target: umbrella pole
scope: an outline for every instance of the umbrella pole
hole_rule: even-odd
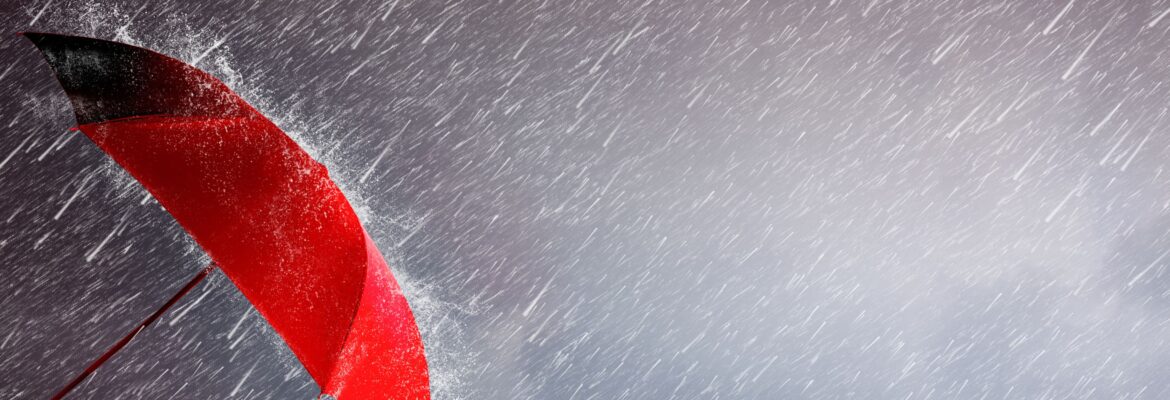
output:
[[[136,335],[159,318],[171,307],[179,301],[182,297],[188,293],[210,273],[216,266],[213,262],[204,268],[163,305],[156,311],[133,329],[119,341],[112,346],[101,356],[91,364],[86,369],[52,397],[51,400],[60,400],[65,396],[132,340]]]

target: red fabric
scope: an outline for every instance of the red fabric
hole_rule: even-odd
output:
[[[144,185],[206,251],[283,338],[325,392],[341,399],[428,398],[427,370],[421,339],[404,297],[377,248],[368,237],[342,193],[330,179],[325,168],[313,160],[273,124],[261,117],[222,120],[186,117],[144,117],[81,126],[81,130]]]
[[[220,116],[215,105],[186,115],[155,114],[82,124],[79,129],[139,181],[193,237],[285,341],[325,393],[343,400],[382,399],[429,399],[429,382],[423,344],[409,306],[381,255],[324,166],[314,160],[276,126],[209,75],[169,58],[149,51],[133,70],[145,70],[153,79],[200,82],[198,99],[211,91],[216,99],[230,98]],[[167,90],[167,84],[153,93],[161,104],[190,94],[183,90]],[[63,68],[40,42],[59,76]],[[70,94],[76,108],[88,100]],[[102,98],[97,106],[108,107],[109,98]]]

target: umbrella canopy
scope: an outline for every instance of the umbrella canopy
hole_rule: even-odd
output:
[[[324,166],[313,159],[275,125],[217,79],[185,63],[146,49],[105,40],[51,34],[25,33],[43,53],[72,102],[80,130],[142,184],[210,256],[282,338],[325,393],[340,399],[429,399],[429,381],[423,345],[409,305],[382,256]]]

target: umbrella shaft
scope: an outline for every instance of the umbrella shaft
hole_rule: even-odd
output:
[[[215,263],[211,263],[204,268],[163,305],[156,311],[133,329],[119,341],[111,347],[80,374],[53,396],[51,400],[60,400],[126,345],[140,332],[160,317],[207,276],[215,267]]]

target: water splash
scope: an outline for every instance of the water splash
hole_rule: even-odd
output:
[[[442,288],[413,277],[405,271],[412,269],[394,246],[425,229],[424,219],[407,211],[391,210],[377,203],[376,193],[359,178],[368,166],[365,160],[355,160],[340,151],[329,151],[347,128],[343,125],[335,123],[323,128],[297,109],[286,105],[298,103],[294,99],[276,100],[266,88],[271,82],[251,79],[240,71],[240,62],[232,53],[232,33],[205,26],[196,27],[178,12],[161,21],[148,21],[137,19],[144,7],[135,9],[115,1],[66,1],[42,10],[30,10],[31,30],[85,36],[122,42],[158,51],[196,66],[218,78],[280,127],[312,156],[335,172],[332,176],[386,256],[412,307],[426,346],[430,370],[433,399],[465,398],[464,377],[474,357],[470,349],[465,347],[464,327],[456,321],[465,320],[455,314],[474,314],[475,310],[447,300]],[[96,171],[106,184],[109,196],[140,198],[146,193],[132,177],[111,160],[105,161]],[[29,98],[30,110],[55,117],[72,112],[63,96],[55,93],[46,96]],[[270,331],[264,338],[272,346],[284,346]],[[192,263],[206,262],[206,256],[195,250],[189,257],[199,258]],[[283,361],[299,366],[291,356]],[[187,239],[187,248],[194,249],[194,243]]]

